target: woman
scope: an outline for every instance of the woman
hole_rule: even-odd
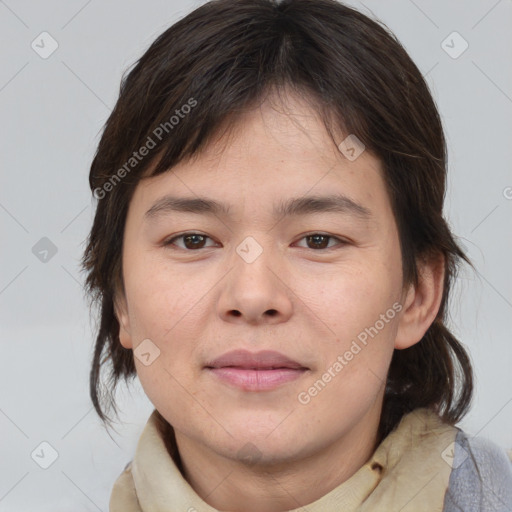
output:
[[[509,461],[498,447],[481,439],[472,439],[455,425],[469,410],[473,389],[472,368],[466,351],[446,326],[448,295],[460,260],[468,261],[442,215],[446,181],[446,146],[438,111],[421,74],[395,37],[384,27],[355,10],[331,0],[217,0],[201,6],[160,35],[124,79],[117,104],[107,122],[90,171],[90,187],[99,203],[83,261],[90,295],[101,304],[101,319],[91,373],[91,397],[101,419],[108,420],[102,406],[115,407],[111,394],[101,400],[101,368],[109,367],[112,384],[137,375],[155,408],[141,436],[134,457],[113,486],[110,511],[355,511],[511,510],[512,476]]]

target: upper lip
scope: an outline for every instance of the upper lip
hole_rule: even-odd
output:
[[[225,353],[219,357],[210,362],[205,365],[206,368],[234,367],[252,369],[290,368],[295,369],[307,369],[298,362],[293,360],[278,352],[268,350],[257,352],[252,352],[245,350],[234,350]]]

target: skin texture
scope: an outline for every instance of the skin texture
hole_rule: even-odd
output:
[[[435,318],[442,296],[443,260],[421,265],[419,287],[403,286],[398,232],[384,184],[380,162],[367,151],[351,162],[335,147],[314,111],[305,100],[288,93],[285,102],[274,103],[269,99],[243,116],[233,131],[213,141],[204,152],[161,175],[140,181],[130,204],[124,236],[123,273],[126,295],[117,297],[116,313],[120,321],[120,341],[125,348],[135,349],[146,338],[160,349],[160,355],[147,367],[135,356],[136,370],[148,398],[174,429],[186,479],[205,501],[219,510],[253,512],[290,510],[315,501],[352,476],[374,452],[386,377],[394,348],[403,349],[417,343]],[[309,368],[301,377],[270,391],[248,392],[223,383],[203,367],[207,361],[237,347],[253,351],[276,350]],[[372,220],[365,221],[346,213],[328,212],[277,218],[271,214],[274,203],[293,197],[336,193],[344,194],[372,211]],[[231,204],[230,216],[169,212],[146,222],[143,216],[156,200],[169,193],[184,197],[203,196]],[[375,324],[396,302],[402,307],[366,345],[316,394],[305,404],[297,400],[347,351],[363,330]],[[264,251],[249,264],[235,250],[250,235]],[[209,236],[187,244],[182,237],[165,247],[164,242],[187,231]],[[316,233],[339,237],[312,243],[305,235]]]

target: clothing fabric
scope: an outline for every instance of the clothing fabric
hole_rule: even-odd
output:
[[[368,461],[346,481],[314,502],[287,512],[462,512],[512,512],[512,463],[501,449],[489,441],[477,438],[471,439],[461,429],[446,424],[431,410],[421,407],[404,416],[398,425],[379,445]],[[133,460],[129,462],[113,486],[110,501],[110,512],[219,512],[200,498],[181,473],[176,455],[177,449],[174,439],[170,451],[157,426],[156,409],[151,415],[140,437]]]
[[[463,431],[459,431],[456,438],[455,452],[449,484],[445,498],[445,505],[444,512],[512,512],[512,482],[511,461],[499,447],[485,438],[470,438]]]

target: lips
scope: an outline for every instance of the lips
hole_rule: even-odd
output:
[[[205,370],[215,378],[231,387],[235,387],[246,392],[260,392],[273,390],[302,377],[310,369],[278,352],[272,351],[264,351],[253,353],[246,350],[234,350],[223,355],[205,365]]]
[[[254,353],[244,350],[235,350],[226,353],[205,365],[206,368],[216,368],[231,367],[243,369],[264,370],[270,370],[283,368],[294,369],[308,369],[301,364],[276,351],[262,351]]]

